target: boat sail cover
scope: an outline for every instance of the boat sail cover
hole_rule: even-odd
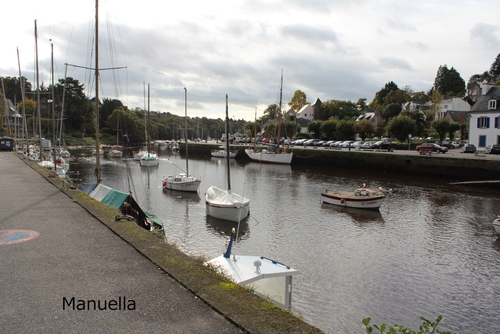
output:
[[[163,223],[153,214],[142,210],[135,200],[130,194],[122,192],[101,184],[86,184],[82,186],[81,190],[89,196],[102,203],[120,210],[126,214],[135,213],[133,216],[137,216],[138,223],[140,227],[148,228],[152,225],[157,228],[163,228]]]
[[[249,205],[250,200],[239,195],[231,192],[230,190],[223,190],[215,186],[211,186],[206,192],[206,197],[209,202],[210,200],[210,205],[215,205],[221,207],[241,207]]]

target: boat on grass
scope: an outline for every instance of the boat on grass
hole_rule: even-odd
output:
[[[382,191],[378,190],[374,190],[366,188],[360,188],[353,191],[339,191],[339,190],[328,192],[321,193],[321,203],[325,203],[340,206],[352,208],[365,209],[371,209],[378,210],[382,204],[385,198],[386,194]]]

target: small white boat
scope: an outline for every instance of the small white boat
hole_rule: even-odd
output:
[[[292,159],[293,157],[293,153],[282,152],[278,152],[270,151],[266,149],[258,150],[250,149],[246,149],[245,151],[249,158],[255,161],[268,163],[287,164],[291,164]]]
[[[226,158],[227,156],[226,151],[222,149],[220,150],[212,150],[211,152],[211,156],[214,157]],[[229,156],[231,158],[235,158],[237,154],[237,152],[230,151]]]
[[[205,196],[206,202],[206,213],[207,215],[215,218],[229,221],[238,222],[248,217],[250,208],[250,200],[232,192],[231,190],[224,190],[214,186],[212,186],[207,189]]]
[[[493,221],[493,225],[496,232],[496,233],[500,235],[500,216],[498,217]]]
[[[140,161],[142,157],[146,154],[147,154],[147,151],[145,150],[141,150],[138,152],[134,153],[134,155],[133,159],[136,161]]]
[[[174,176],[168,176],[163,178],[162,183],[163,189],[190,192],[197,192],[201,181],[195,177],[189,176],[185,173],[180,173]]]
[[[114,149],[110,151],[109,150],[108,157],[115,158],[121,158],[123,156],[123,152],[120,150]]]
[[[228,247],[224,254],[209,261],[206,264],[216,269],[223,275],[235,283],[244,286],[250,287],[252,291],[269,299],[275,304],[286,309],[290,309],[292,301],[292,277],[301,273],[299,271],[281,263],[262,256],[242,255],[236,255],[231,253],[232,246],[235,236],[234,228]]]
[[[346,207],[354,208],[367,209],[379,209],[383,202],[385,198],[385,193],[378,191],[366,188],[359,188],[352,192],[348,191],[334,191],[321,193],[321,203],[325,203],[335,205]]]
[[[140,160],[140,166],[143,167],[155,167],[159,166],[159,160],[157,154],[154,152],[147,152]]]

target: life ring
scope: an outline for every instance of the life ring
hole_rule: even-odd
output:
[[[80,156],[77,160],[80,162],[83,160]]]
[[[163,185],[164,188],[167,184],[164,180]]]
[[[344,204],[345,203],[345,199],[343,197],[340,201],[340,203]]]

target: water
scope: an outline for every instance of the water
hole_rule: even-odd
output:
[[[446,320],[437,328],[455,333],[498,333],[498,315],[500,311],[500,240],[494,232],[492,222],[500,212],[500,195],[498,191],[447,185],[445,180],[420,178],[325,168],[270,165],[231,159],[232,190],[250,199],[250,218],[241,225],[238,245],[233,249],[236,254],[259,255],[274,259],[301,271],[301,275],[295,277],[292,310],[308,322],[330,333],[363,333],[361,319],[371,317],[373,323],[401,324],[416,330],[421,323],[420,316],[432,320],[441,314]],[[225,160],[206,156],[190,157],[189,171],[202,180],[199,193],[162,192],[161,177],[181,171],[176,166],[185,168],[185,160],[167,150],[159,151],[161,160],[159,168],[142,168],[132,159],[102,159],[103,183],[121,191],[132,191],[134,197],[145,210],[153,212],[164,222],[168,240],[188,254],[213,258],[224,252],[233,224],[207,218],[205,214],[204,192],[211,185],[226,187]],[[320,192],[329,189],[351,190],[364,183],[373,188],[382,187],[393,190],[378,212],[347,210],[320,203]],[[93,174],[95,157],[85,155],[81,163],[72,163],[71,170],[79,170],[84,181],[95,182]]]

